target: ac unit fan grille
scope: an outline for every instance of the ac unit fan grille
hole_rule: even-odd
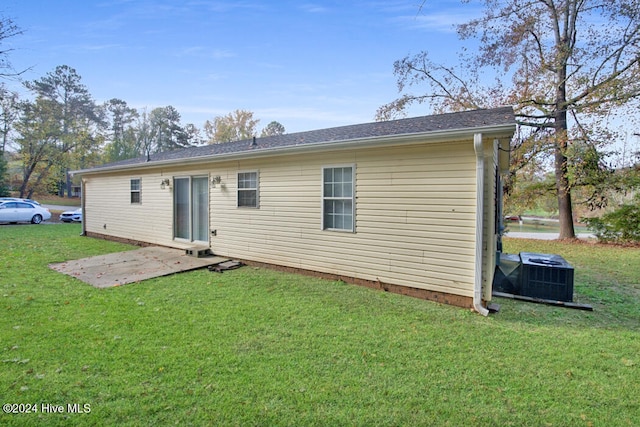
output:
[[[521,277],[522,291],[522,295],[538,298],[569,302],[573,301],[573,290],[574,272],[572,267],[563,259],[556,255],[532,254],[527,254],[521,253],[522,265]],[[545,263],[541,264],[533,255],[547,259],[552,256],[555,263]]]

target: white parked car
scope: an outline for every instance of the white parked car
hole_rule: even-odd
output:
[[[63,212],[60,216],[60,220],[64,222],[81,222],[82,220],[82,210],[83,209],[79,208],[78,209],[71,211],[67,211]]]
[[[41,204],[40,203],[32,199],[26,199],[10,197],[1,197],[0,200],[0,202],[9,201],[22,201],[34,204],[39,206]]]
[[[40,205],[24,201],[10,201],[0,201],[0,223],[30,222],[34,224],[38,224],[51,218],[51,214],[49,209],[41,207]]]

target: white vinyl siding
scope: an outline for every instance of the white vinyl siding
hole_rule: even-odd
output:
[[[230,191],[213,190],[211,200],[212,229],[217,229],[217,236],[210,239],[215,254],[370,280],[469,296],[473,295],[475,236],[475,158],[472,142],[462,142],[346,151],[250,160],[216,165]],[[320,172],[324,166],[354,164],[354,192],[356,233],[326,233],[320,225],[323,204]],[[235,208],[234,183],[226,177],[235,177],[236,170],[260,169],[260,210],[239,210]]]
[[[259,191],[258,187],[259,183],[257,171],[252,171],[248,172],[239,172],[237,175],[237,207],[244,207],[259,208]]]
[[[112,203],[122,191],[127,191],[129,182],[125,173],[85,177],[87,231],[127,238],[168,246],[182,247],[173,239],[172,190],[159,188],[163,177],[205,174],[221,177],[221,184],[209,189],[210,227],[217,234],[210,237],[212,251],[221,256],[255,261],[472,297],[473,293],[475,252],[475,155],[472,139],[460,142],[428,143],[396,147],[357,149],[220,162],[190,167],[172,167],[141,174],[146,203],[134,209]],[[353,202],[357,205],[352,218],[357,232],[326,232],[320,225],[323,209],[322,168],[353,166]],[[259,170],[259,209],[238,209],[237,197],[239,172]]]
[[[112,173],[101,176],[83,176],[86,191],[83,195],[85,202],[85,227],[86,231],[127,239],[178,248],[192,247],[194,243],[186,242],[182,243],[174,240],[174,235],[173,180],[171,187],[161,188],[161,183],[166,179],[175,176],[184,176],[185,172],[183,168],[174,168],[140,173],[141,181],[141,191],[144,195],[144,204],[131,204],[128,195],[130,191],[130,177],[125,173]],[[208,176],[208,170],[194,169],[190,174]]]
[[[484,242],[482,280],[483,286],[483,298],[489,302],[492,298],[492,285],[496,261],[497,242],[496,215],[496,205],[495,203],[496,191],[502,191],[502,188],[497,188],[498,182],[496,175],[499,160],[498,141],[489,140],[484,142],[484,155],[485,159],[484,182],[484,219],[483,240]]]
[[[337,167],[325,167],[322,169],[323,185],[323,199],[322,222],[322,228],[326,230],[337,230],[354,231],[354,211],[355,207],[354,194],[354,166],[339,166]]]

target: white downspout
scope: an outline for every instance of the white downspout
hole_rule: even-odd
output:
[[[475,259],[475,275],[473,301],[474,309],[483,316],[488,316],[489,312],[482,304],[482,286],[483,252],[483,240],[484,192],[484,152],[481,132],[474,134],[474,149],[476,156],[476,236]]]
[[[85,206],[86,196],[85,198],[86,192],[86,185],[85,180],[82,176],[81,179],[81,201],[82,215],[81,228],[82,226],[81,236],[86,236],[86,223]]]

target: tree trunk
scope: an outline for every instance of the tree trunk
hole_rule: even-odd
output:
[[[32,173],[35,166],[33,166],[29,165],[28,169],[24,170],[23,173],[23,180],[20,186],[19,191],[19,197],[21,198],[25,198],[30,177]]]
[[[556,89],[554,118],[555,160],[555,178],[558,202],[559,220],[559,239],[573,239],[576,237],[573,223],[573,219],[571,195],[571,187],[569,182],[566,152],[568,145],[567,97],[566,95],[567,77],[567,62],[568,58],[567,53],[571,51],[569,44],[568,30],[566,27],[561,39],[557,39],[557,44],[560,48],[559,65],[556,72]]]
[[[568,178],[568,173],[566,151],[568,144],[568,137],[567,114],[565,100],[565,86],[562,82],[558,87],[558,92],[554,122],[555,140],[555,176],[559,216],[559,229],[560,227],[559,239],[573,239],[576,237],[573,223],[573,218],[571,196],[571,188]]]
[[[572,239],[576,237],[574,229],[571,196],[571,191],[567,176],[567,159],[563,152],[566,147],[566,138],[563,145],[559,140],[555,150],[555,175],[559,215],[559,226],[560,228],[559,239]]]
[[[69,170],[67,167],[66,171],[65,176],[66,174],[66,186],[67,196],[68,198],[72,198],[72,183],[71,176],[69,172]]]

